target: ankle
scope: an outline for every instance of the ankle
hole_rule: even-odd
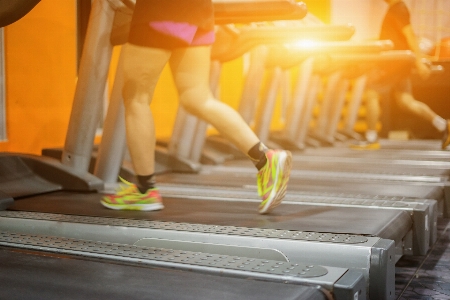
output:
[[[255,162],[255,166],[259,172],[267,163],[267,159],[266,155],[263,155],[260,160],[256,163]]]
[[[137,186],[138,190],[142,193],[146,193],[149,190],[155,188],[155,183],[154,174],[149,174],[151,175],[137,175],[137,179],[138,183]]]
[[[268,149],[263,143],[259,142],[253,146],[247,153],[249,157],[250,158],[257,169],[260,170],[264,167],[267,161],[267,158],[265,154]]]

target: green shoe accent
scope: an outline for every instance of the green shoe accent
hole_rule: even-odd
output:
[[[356,150],[379,150],[381,147],[379,142],[377,140],[376,142],[360,141],[360,142],[353,144],[350,145],[350,148]]]
[[[127,181],[122,178],[119,179],[123,182],[122,183],[117,190],[115,194],[105,195],[100,202],[104,206],[111,209],[118,210],[136,210],[147,211],[160,210],[164,208],[161,196],[157,188],[150,189],[145,192],[147,193],[141,193],[138,189],[136,185]]]
[[[266,153],[267,161],[266,165],[258,172],[257,179],[258,193],[263,200],[259,206],[259,213],[264,214],[268,212],[280,204],[286,193],[288,183],[291,169],[292,160],[292,156],[289,151],[277,150],[268,150]]]

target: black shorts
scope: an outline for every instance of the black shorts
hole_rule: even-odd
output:
[[[412,92],[411,77],[411,72],[412,68],[410,63],[405,63],[390,68],[387,66],[382,67],[373,69],[368,75],[368,80],[367,84],[368,88],[376,91],[381,94],[390,94],[394,92]]]
[[[136,45],[157,48],[172,49],[176,48],[206,45],[211,45],[214,41],[214,8],[211,0],[137,0],[130,25],[130,32],[128,38],[128,42]]]
[[[141,24],[132,26],[129,35],[128,42],[136,45],[148,47],[168,49],[173,49],[183,47],[187,47],[207,45],[213,44],[215,40],[215,34],[214,30],[205,30],[194,25],[186,23],[180,23],[168,21],[155,21],[148,24]]]

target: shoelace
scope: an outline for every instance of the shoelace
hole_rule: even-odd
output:
[[[123,184],[119,185],[119,189],[117,191],[117,195],[121,195],[128,194],[136,192],[136,186],[121,177],[119,177]]]
[[[267,169],[265,166],[265,170],[262,171],[260,176],[257,177],[258,185],[257,183],[258,191],[259,196],[263,196],[265,192],[266,191],[262,188],[267,188],[267,186],[265,186],[265,181],[269,182],[271,180],[267,177],[273,176],[273,172],[272,168],[269,167],[271,166],[267,166]]]

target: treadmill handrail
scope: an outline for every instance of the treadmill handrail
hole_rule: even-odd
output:
[[[336,41],[347,40],[354,34],[354,27],[350,25],[320,26],[302,26],[279,27],[275,26],[252,27],[236,28],[231,32],[229,28],[219,27],[216,36],[216,41],[213,45],[211,56],[213,60],[228,61],[237,58],[250,50],[256,46],[261,45],[279,44],[292,43],[307,39]]]
[[[320,41],[308,42],[297,44],[289,44],[271,48],[267,60],[266,64],[268,67],[279,66],[286,69],[299,65],[304,60],[309,57],[320,55],[322,55],[329,59],[334,60],[335,57],[341,54],[347,57],[361,58],[361,55],[369,55],[393,49],[393,43],[389,40],[382,40],[378,41],[366,41],[362,42],[346,41]]]

